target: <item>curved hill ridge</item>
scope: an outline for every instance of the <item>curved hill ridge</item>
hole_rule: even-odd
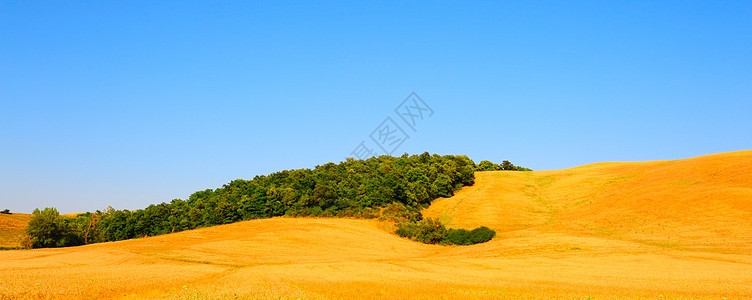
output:
[[[0,298],[351,298],[583,298],[589,296],[596,298],[752,298],[752,224],[752,150],[671,161],[593,164],[564,170],[525,172],[477,172],[476,184],[457,193],[454,197],[435,201],[424,215],[438,217],[453,227],[489,226],[500,232],[493,241],[472,246],[450,247],[421,244],[397,237],[386,229],[386,225],[373,220],[286,218],[256,220],[147,238],[67,248],[0,252]]]
[[[470,228],[485,225],[504,233],[524,229],[602,237],[651,244],[680,249],[743,254],[752,254],[752,215],[752,150],[711,155],[682,160],[593,164],[564,170],[529,172],[496,171],[476,173],[476,185],[463,190],[451,198],[437,200],[423,215],[430,217],[437,217],[452,227]]]

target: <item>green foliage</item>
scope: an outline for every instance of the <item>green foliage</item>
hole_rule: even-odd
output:
[[[447,233],[446,239],[449,243],[459,245],[469,245],[468,239],[469,231],[464,229],[449,229]]]
[[[415,222],[419,221],[423,218],[420,212],[417,208],[407,207],[403,204],[399,202],[394,202],[389,204],[388,204],[381,210],[381,214],[379,220],[392,222],[396,224]]]
[[[531,171],[531,169],[519,166],[516,166],[507,160],[505,160],[500,164],[495,164],[489,161],[485,160],[480,162],[477,166],[476,171],[497,171],[501,170],[518,171]]]
[[[469,245],[481,243],[489,241],[495,237],[496,232],[484,226],[477,228],[470,231],[463,229],[449,229],[446,237],[446,241],[452,244],[461,245]]]
[[[27,228],[27,232],[32,239],[32,247],[36,248],[45,247],[61,247],[79,245],[83,244],[83,241],[77,233],[76,227],[74,219],[61,217],[55,208],[46,208],[43,210],[35,209],[32,217]]]
[[[11,213],[9,209],[5,209],[1,211],[0,212],[2,214],[11,214]]]
[[[446,233],[447,231],[444,225],[437,220],[428,218],[420,221],[417,224],[414,237],[412,238],[417,241],[428,244],[437,244],[441,242],[445,239]]]
[[[447,230],[438,220],[428,218],[417,222],[404,222],[399,224],[398,229],[394,232],[399,235],[417,241],[430,244],[436,244],[442,242],[445,238]]]
[[[448,229],[441,223],[437,220],[428,218],[417,222],[404,222],[399,224],[395,233],[402,237],[406,237],[419,242],[430,244],[442,244],[471,245],[486,242],[492,239],[496,233],[492,230],[484,226],[469,231],[464,229]]]
[[[482,160],[478,165],[477,171],[494,171],[499,170],[500,166],[491,162],[487,160]]]
[[[379,216],[397,223],[418,222],[419,240],[434,243],[442,241],[438,237],[446,234],[446,229],[438,222],[421,222],[420,210],[439,197],[451,197],[458,188],[474,184],[474,173],[479,167],[466,156],[443,155],[424,153],[420,155],[404,155],[400,157],[381,156],[363,160],[348,159],[337,164],[329,163],[310,169],[286,170],[262,176],[257,176],[250,180],[236,179],[216,189],[208,189],[193,193],[187,200],[175,199],[168,203],[163,203],[132,211],[109,208],[103,212],[83,214],[74,219],[49,216],[41,213],[37,225],[29,231],[36,233],[35,246],[46,247],[121,240],[170,233],[246,220],[279,216],[355,217],[372,218]]]
[[[413,222],[405,222],[399,224],[398,229],[394,232],[399,236],[407,238],[412,239],[417,235],[417,224]]]

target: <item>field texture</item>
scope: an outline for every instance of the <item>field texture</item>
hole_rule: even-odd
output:
[[[26,236],[25,230],[29,221],[31,220],[31,214],[26,214],[14,213],[12,214],[0,214],[0,247],[21,247],[25,236]]]
[[[157,298],[180,299],[224,298],[398,298],[421,299],[450,298],[549,298],[576,299],[646,298],[655,299],[690,298],[752,298],[752,150],[682,160],[629,163],[603,163],[556,171],[514,172],[476,172],[476,183],[451,198],[437,200],[424,214],[439,218],[453,228],[472,228],[483,225],[498,230],[497,238],[487,243],[470,246],[443,247],[417,243],[392,235],[383,224],[373,220],[281,218],[250,221],[148,238],[62,249],[0,251],[0,298]]]

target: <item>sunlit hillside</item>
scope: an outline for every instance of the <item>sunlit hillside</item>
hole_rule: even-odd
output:
[[[484,224],[502,232],[501,237],[517,234],[521,229],[565,233],[569,235],[600,237],[613,240],[620,240],[680,250],[741,254],[752,254],[752,199],[752,150],[712,155],[682,160],[622,163],[600,163],[562,170],[530,172],[476,172],[476,186],[463,190],[454,197],[437,201],[423,214],[430,217],[438,217],[450,226],[468,228]]]
[[[0,251],[0,298],[175,298],[179,299],[214,298],[455,298],[627,298],[752,298],[752,150],[680,160],[630,163],[603,163],[556,171],[512,172],[476,172],[476,185],[464,189],[451,198],[437,200],[423,214],[441,219],[451,227],[472,228],[483,225],[496,229],[497,237],[489,242],[471,246],[436,246],[413,242],[390,233],[382,223],[372,220],[289,218],[262,219],[141,239],[60,249]]]
[[[14,214],[0,214],[0,247],[21,247],[23,239],[26,236],[25,231],[27,225],[31,218],[31,214],[12,213]]]

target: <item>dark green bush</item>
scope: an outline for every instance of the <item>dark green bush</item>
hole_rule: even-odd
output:
[[[483,243],[489,241],[495,237],[496,232],[488,227],[483,226],[472,230],[469,233],[469,240],[472,244]]]
[[[484,226],[477,228],[470,231],[463,229],[449,229],[447,233],[446,241],[452,244],[461,245],[471,245],[486,242],[494,238],[495,236],[496,232]]]
[[[417,232],[417,225],[414,223],[409,222],[405,222],[398,225],[398,229],[394,232],[399,236],[407,238],[412,239],[416,236]]]
[[[469,231],[464,229],[446,229],[442,223],[432,219],[427,219],[416,223],[408,222],[399,224],[398,229],[394,232],[402,237],[406,237],[419,242],[431,244],[458,245],[471,245],[489,241],[495,237],[496,232],[484,226]]]
[[[449,229],[447,233],[446,241],[452,244],[461,245],[469,245],[471,244],[469,240],[469,231],[464,229]]]
[[[3,209],[5,210],[0,211],[0,213],[5,214],[11,214],[11,213],[9,209]]]
[[[430,244],[442,244],[471,245],[486,242],[494,238],[496,233],[492,230],[485,226],[474,229],[470,231],[463,229],[446,229],[444,225],[437,220],[428,218],[417,222],[404,222],[399,224],[395,233],[402,237],[406,237],[419,242]]]

